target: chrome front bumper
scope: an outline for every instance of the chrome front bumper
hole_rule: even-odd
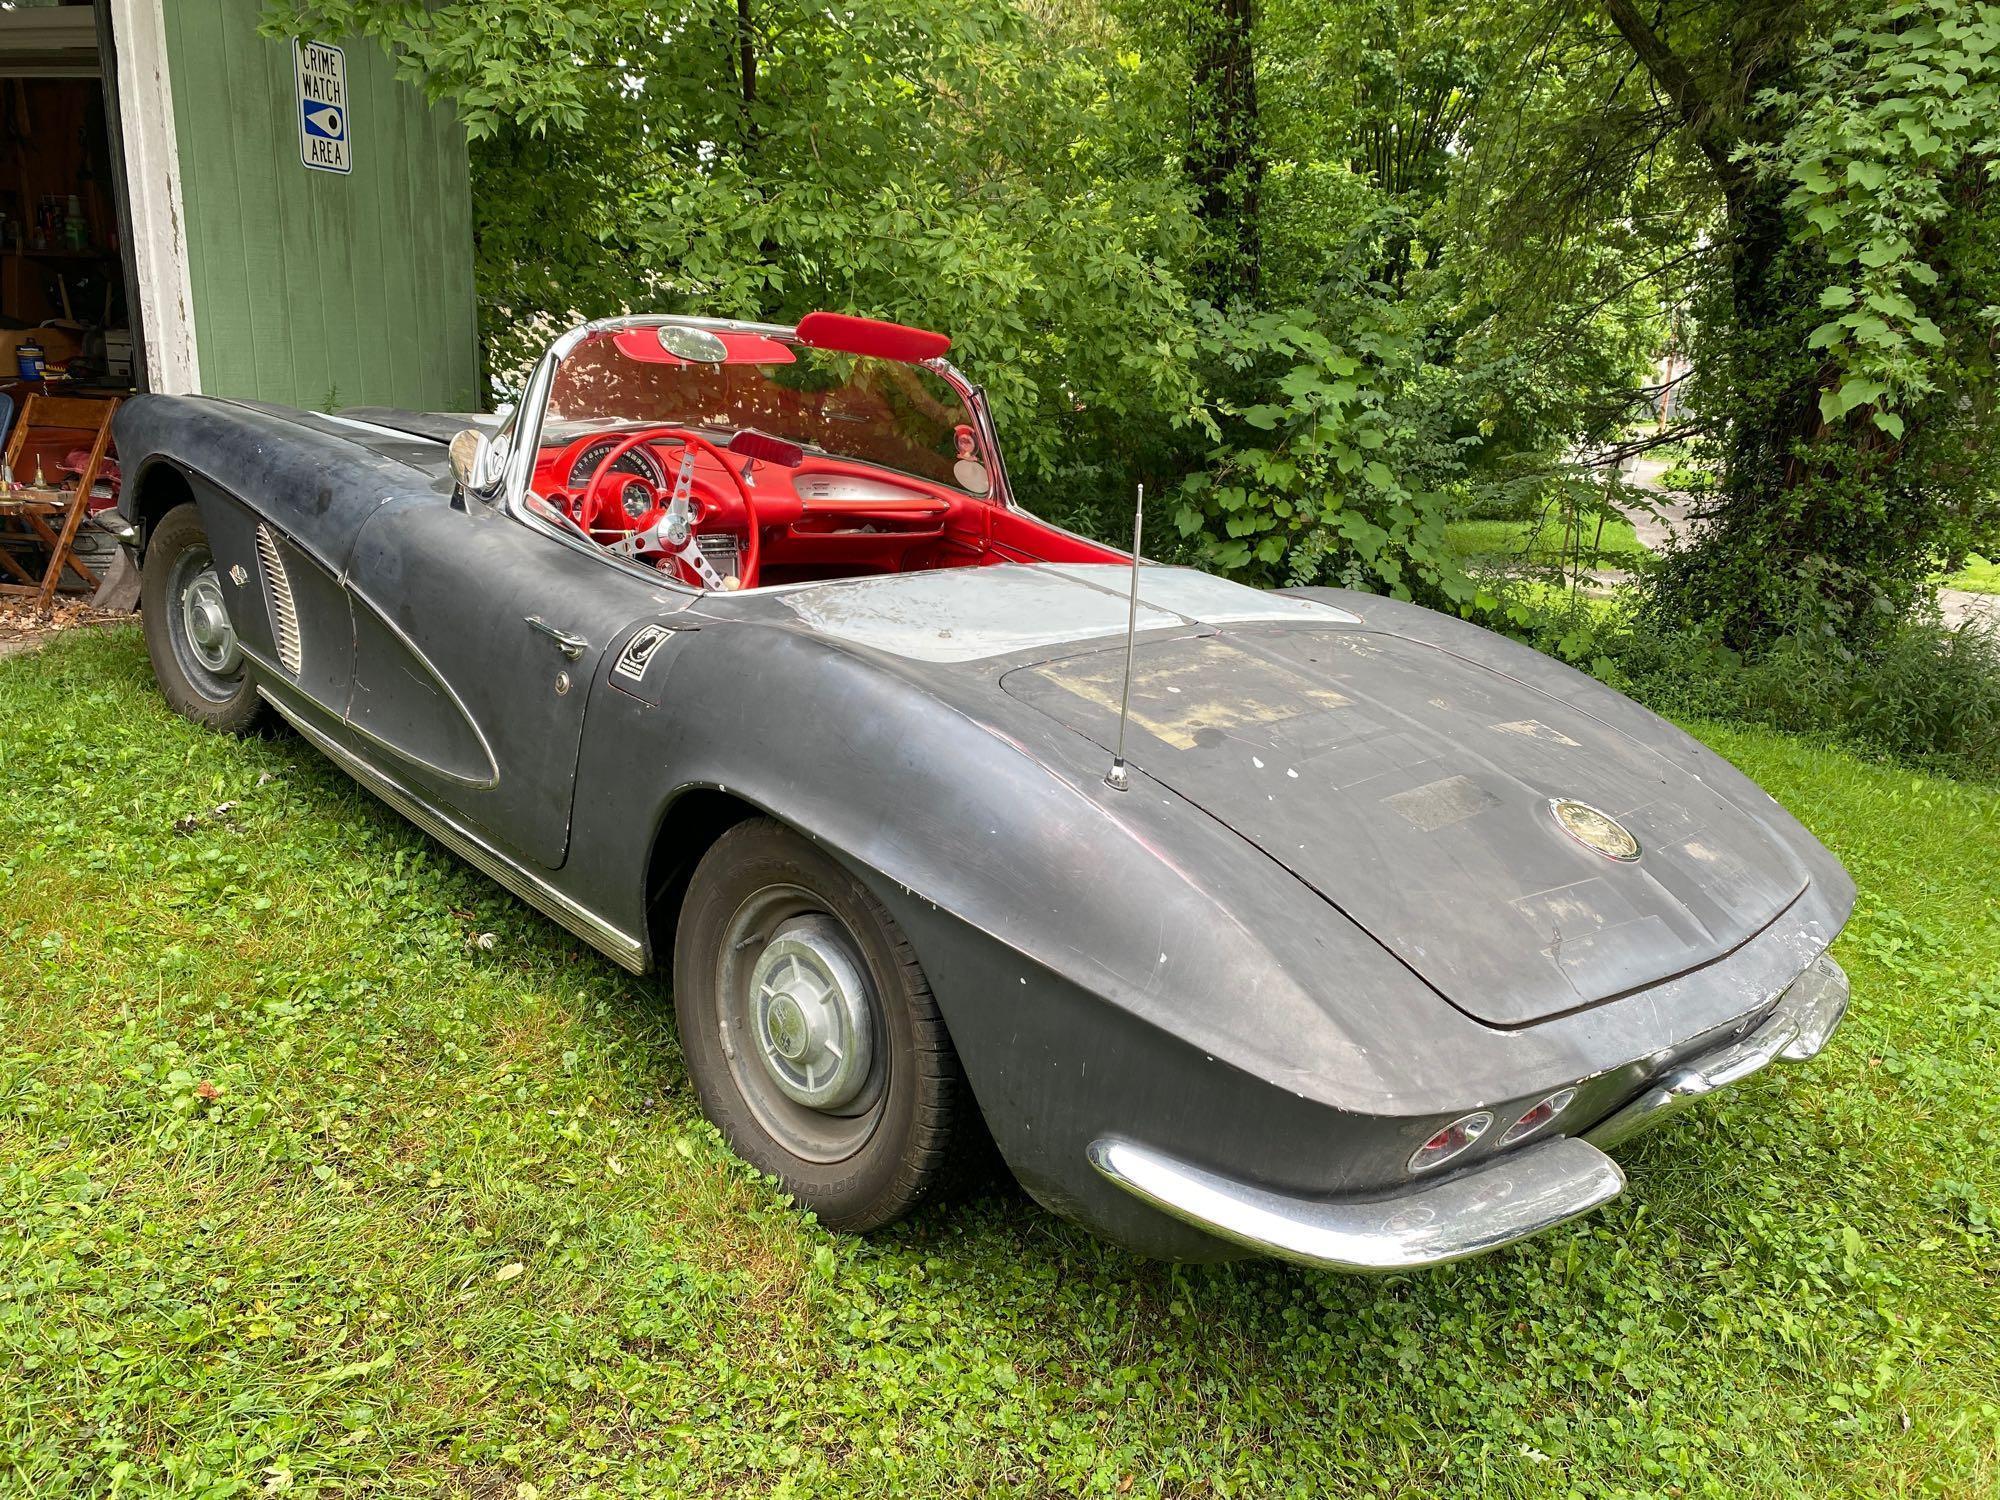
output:
[[[1394,1272],[1443,1264],[1513,1243],[1599,1206],[1621,1192],[1626,1178],[1604,1149],[1778,1060],[1804,1061],[1821,1051],[1846,1012],[1849,986],[1837,963],[1823,954],[1795,981],[1761,1024],[1743,1037],[1678,1067],[1580,1137],[1555,1137],[1494,1156],[1479,1166],[1376,1199],[1311,1199],[1275,1192],[1222,1175],[1119,1136],[1100,1138],[1088,1149],[1091,1163],[1104,1177],[1153,1206],[1220,1239],[1269,1255],[1341,1271]]]

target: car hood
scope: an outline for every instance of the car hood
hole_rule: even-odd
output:
[[[1358,623],[1321,628],[1300,624],[1203,625],[1173,636],[1142,639],[1134,650],[1127,757],[1134,767],[1253,843],[1334,905],[1463,1013],[1508,1028],[1561,1015],[1702,967],[1746,943],[1797,900],[1808,872],[1778,830],[1636,738],[1493,667]],[[1122,642],[1010,669],[999,678],[1004,691],[1109,750],[1116,742],[1125,660]],[[1640,841],[1636,860],[1614,860],[1571,837],[1553,814],[1557,800],[1574,800],[1611,815]]]

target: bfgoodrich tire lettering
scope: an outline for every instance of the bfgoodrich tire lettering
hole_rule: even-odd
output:
[[[961,1165],[974,1112],[956,1056],[917,957],[889,914],[847,870],[815,845],[772,819],[754,819],[731,828],[708,850],[694,874],[681,910],[674,960],[675,1016],[688,1066],[703,1108],[742,1158],[775,1177],[830,1228],[857,1232],[879,1227],[905,1214]],[[808,1000],[841,982],[865,992],[869,1034],[844,1038],[825,1071],[838,1102],[819,1110],[800,1104],[814,1046],[789,1010],[780,1025],[757,1029],[775,986],[767,963],[759,973],[759,949],[789,937],[802,952],[818,944],[831,957],[829,966],[801,983]],[[857,1050],[867,1058],[866,1068],[843,1075],[837,1061],[841,1049]],[[837,1018],[843,1008],[830,1002],[820,1014]],[[762,978],[763,1009],[752,976]],[[764,1057],[782,1047],[789,1058]],[[827,1020],[829,1038],[840,1024]]]
[[[221,603],[223,591],[197,507],[187,502],[168,512],[152,527],[141,576],[141,607],[143,627],[156,680],[169,704],[184,717],[212,729],[236,735],[251,732],[266,720],[268,710],[256,690]]]

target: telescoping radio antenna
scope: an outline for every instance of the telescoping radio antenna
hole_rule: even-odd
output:
[[[1138,604],[1143,524],[1143,482],[1137,486],[1131,561],[1131,574],[1123,687],[1114,761],[1104,781],[1112,788],[1121,791],[1129,789],[1129,775],[1124,755],[1126,726],[1129,709]]]

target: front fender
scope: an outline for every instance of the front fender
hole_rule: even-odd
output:
[[[120,514],[137,526],[148,518],[139,512],[146,493],[145,477],[156,464],[168,463],[181,475],[231,497],[257,517],[267,521],[331,576],[342,574],[362,525],[377,507],[398,496],[430,494],[436,479],[320,427],[311,414],[201,397],[142,395],[124,402],[113,422],[119,454],[135,481],[120,498]]]

